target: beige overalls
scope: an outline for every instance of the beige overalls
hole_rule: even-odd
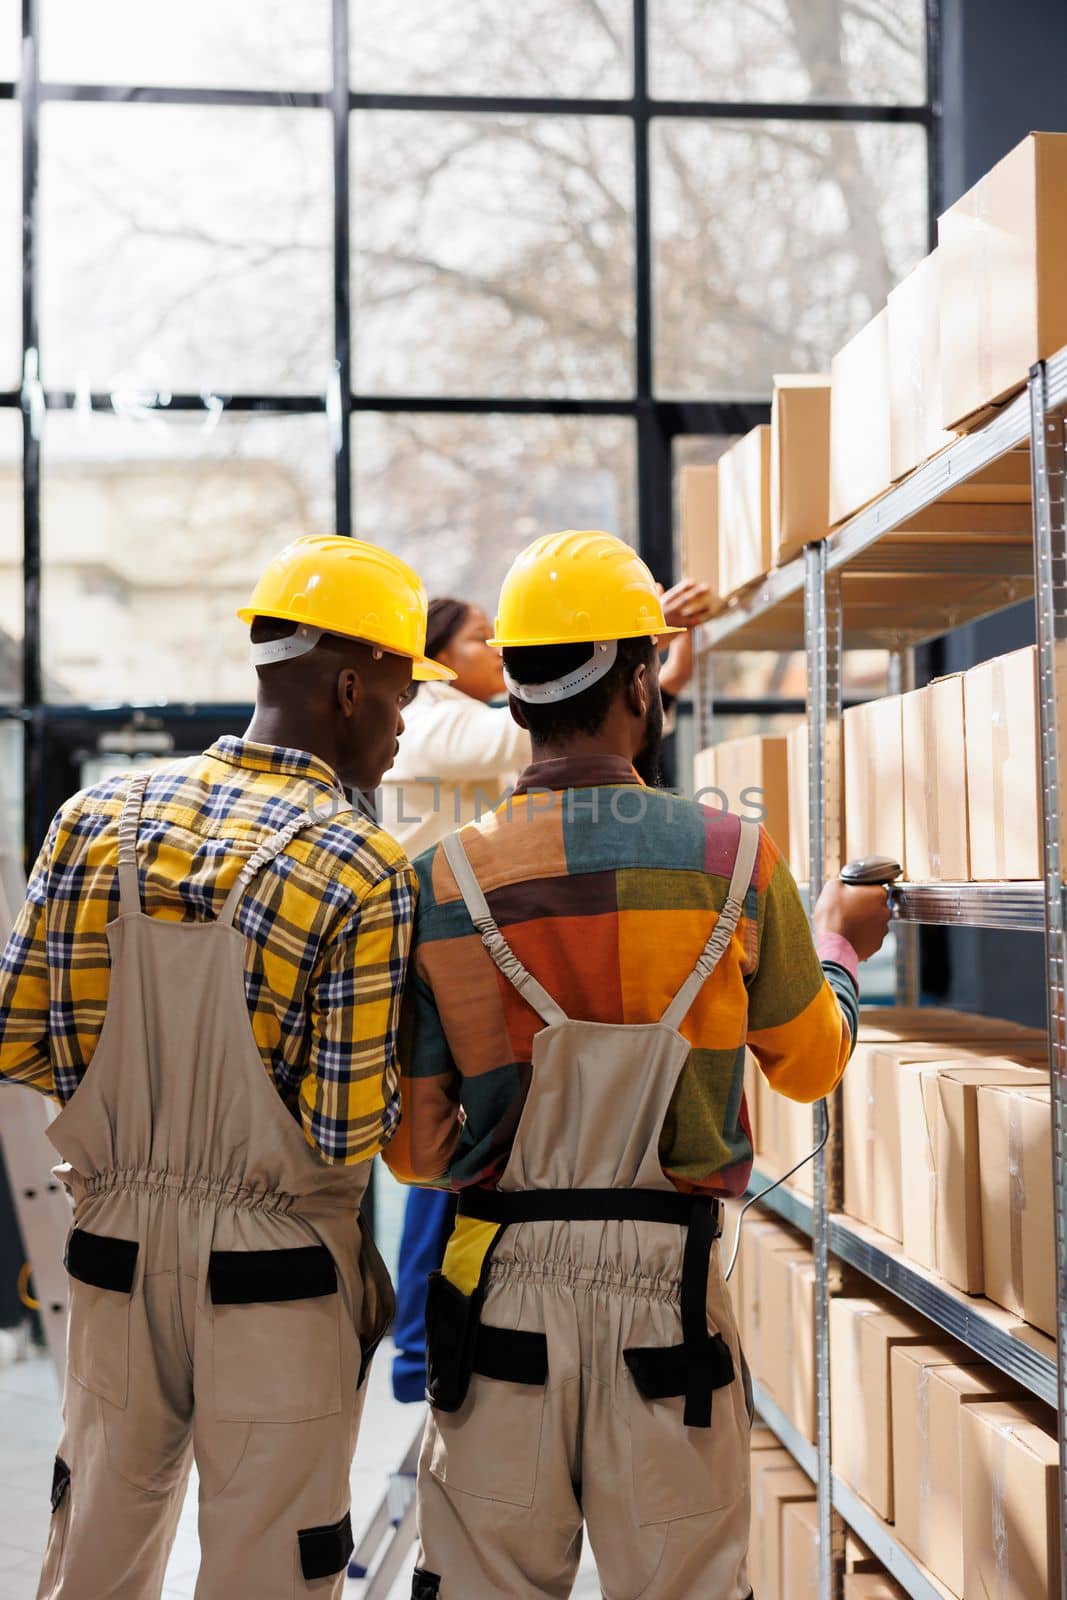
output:
[[[351,1546],[349,1474],[363,1401],[365,1366],[392,1313],[391,1285],[358,1214],[370,1166],[330,1167],[313,1152],[268,1077],[251,1028],[244,983],[245,937],[232,925],[237,902],[255,875],[316,819],[307,813],[261,845],[243,868],[216,922],[175,924],[146,916],[141,907],[135,845],[146,778],[130,785],[119,829],[120,914],[107,928],[112,973],[103,1031],[85,1079],[50,1129],[76,1209],[67,1252],[71,1299],[63,1436],[55,1471],[52,1524],[38,1600],[158,1600],[193,1455],[200,1479],[198,1600],[268,1600],[340,1595]]]
[[[605,1600],[740,1600],[751,1594],[746,1569],[749,1524],[748,1451],[750,1422],[740,1345],[718,1255],[719,1206],[705,1197],[682,1195],[664,1175],[658,1154],[661,1133],[689,1047],[678,1027],[733,936],[752,874],[759,830],[744,822],[729,894],[715,930],[689,978],[658,1024],[623,1026],[570,1020],[505,943],[456,834],[443,846],[475,927],[493,960],[547,1024],[534,1040],[530,1088],[498,1190],[465,1190],[442,1274],[432,1277],[427,1312],[429,1417],[419,1467],[419,1555],[412,1600],[529,1600],[570,1595],[587,1525]]]

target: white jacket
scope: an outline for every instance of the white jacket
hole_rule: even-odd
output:
[[[457,828],[485,814],[512,788],[519,773],[531,761],[530,735],[515,723],[508,708],[489,706],[444,683],[421,683],[415,700],[404,713],[405,729],[394,766],[387,773],[377,796],[379,824],[399,842],[411,860]]]

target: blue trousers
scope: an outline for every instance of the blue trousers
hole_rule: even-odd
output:
[[[393,1331],[396,1352],[392,1369],[393,1392],[397,1401],[408,1403],[424,1400],[426,1376],[425,1313],[428,1275],[441,1267],[446,1244],[452,1229],[456,1206],[456,1197],[444,1191],[412,1188],[407,1197],[400,1247],[396,1291],[397,1310]]]

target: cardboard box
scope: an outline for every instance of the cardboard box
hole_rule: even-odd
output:
[[[924,1059],[958,1062],[961,1056],[1016,1055],[1043,1060],[1048,1046],[1043,1032],[1009,1021],[935,1007],[896,1008],[868,1007],[861,1009],[858,1042],[843,1078],[841,1098],[845,1211],[901,1243],[903,1231],[900,1173],[898,1080],[900,1061]]]
[[[892,1310],[875,1299],[834,1298],[830,1305],[832,1435],[835,1470],[885,1521],[894,1521],[891,1354],[899,1344],[923,1345],[933,1342],[958,1352],[960,1347],[948,1338],[939,1341],[930,1325],[913,1313]]]
[[[891,428],[891,476],[895,483],[951,442],[955,435],[940,427],[942,410],[939,305],[939,254],[936,250],[926,258],[888,295],[888,333]]]
[[[962,1413],[963,1500],[964,1512],[964,1591],[967,1596],[996,1596],[996,1600],[1048,1600],[1059,1584],[1058,1450],[1053,1413],[1038,1401],[1022,1403],[1004,1402],[965,1406]]]
[[[815,1486],[799,1468],[791,1464],[786,1452],[781,1451],[784,1461],[775,1461],[773,1451],[751,1458],[752,1528],[759,1534],[751,1539],[749,1557],[749,1579],[753,1593],[763,1600],[781,1600],[782,1564],[781,1534],[783,1508],[798,1502],[815,1502]]]
[[[719,599],[717,465],[690,465],[682,469],[680,487],[681,511],[681,556],[683,575],[709,586],[713,611],[718,609]]]
[[[977,1098],[979,1085],[1039,1086],[1048,1079],[1035,1051],[1031,1065],[995,1055],[981,1062],[973,1055],[956,1061],[900,1060],[898,1094],[900,1130],[903,1243],[906,1254],[919,1265],[934,1271],[966,1293],[983,1292],[981,1203]]]
[[[885,308],[834,357],[831,366],[831,427],[829,517],[832,527],[845,520],[886,491],[892,482],[888,313]]]
[[[1035,646],[985,662],[969,670],[964,677],[970,873],[975,880],[1032,879],[1042,876],[1042,848]]]
[[[968,1405],[1021,1397],[1017,1384],[969,1353],[961,1365],[935,1346],[896,1346],[891,1358],[894,1442],[895,1523],[898,1538],[956,1597],[964,1594],[963,1504],[961,1445],[961,1409]]]
[[[804,1246],[803,1236],[771,1217],[750,1213],[745,1222],[737,1267],[731,1287],[741,1340],[751,1372],[756,1380],[762,1382],[764,1366],[762,1332],[765,1320],[763,1277],[764,1262],[768,1254],[775,1249],[800,1249]]]
[[[969,869],[963,675],[956,675],[937,680],[901,697],[904,786],[905,876],[914,881],[967,881]]]
[[[845,856],[848,861],[872,854],[888,855],[905,864],[903,743],[902,738],[902,696],[891,696],[848,709],[843,713],[845,797]]]
[[[799,555],[806,544],[826,538],[829,526],[830,376],[775,375],[773,382],[771,425],[771,464],[770,499],[773,560],[777,567]]]
[[[781,1586],[782,1600],[819,1600],[819,1520],[817,1503],[810,1501],[794,1501],[783,1508],[781,1542],[782,1581]]]
[[[817,1434],[815,1307],[815,1269],[813,1257],[809,1254],[805,1259],[790,1258],[788,1267],[790,1302],[790,1316],[785,1330],[792,1353],[792,1378],[789,1417],[805,1439],[814,1445]]]
[[[807,722],[803,721],[790,730],[787,736],[787,772],[789,835],[788,859],[794,877],[799,884],[808,884],[810,876],[809,805],[808,770],[809,736]]]
[[[762,1386],[786,1417],[794,1421],[794,1398],[797,1357],[793,1345],[793,1295],[790,1269],[793,1263],[812,1264],[811,1250],[763,1235],[759,1242],[760,1270],[761,1319],[763,1329],[773,1330],[773,1335],[760,1340],[758,1377]]]
[[[789,797],[786,735],[756,735],[718,744],[715,766],[717,786],[726,797],[728,809],[750,817],[757,816],[762,806],[764,814],[760,819],[783,856],[789,850]]]
[[[845,1529],[845,1573],[876,1573],[881,1571],[881,1564],[851,1530]]]
[[[1025,382],[1032,364],[1055,354],[1067,341],[1067,283],[1062,272],[1067,245],[1067,134],[1031,133],[939,219],[940,293],[940,341],[942,372],[942,426],[953,429],[981,414],[991,404],[1004,399]]]
[[[979,1087],[978,1092],[979,1151],[985,1295],[1051,1337],[1056,1333],[1050,1086],[1038,1087]]]
[[[719,520],[718,524],[719,594],[726,599],[763,577],[773,566],[770,513],[770,427],[762,424],[748,434],[722,456],[718,469]]]
[[[886,1572],[846,1574],[844,1582],[844,1600],[907,1600],[906,1592],[897,1585]]]
[[[903,1217],[900,1175],[901,1165],[898,1089],[899,1045],[857,1047],[843,1079],[842,1112],[844,1123],[844,1205],[847,1213],[881,1232],[891,1241],[902,1243]]]

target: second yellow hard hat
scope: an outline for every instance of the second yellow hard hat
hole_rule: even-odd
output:
[[[536,647],[668,635],[685,630],[666,626],[660,596],[651,571],[630,546],[617,537],[600,531],[568,531],[540,537],[519,554],[503,581],[492,645],[503,648]]]

